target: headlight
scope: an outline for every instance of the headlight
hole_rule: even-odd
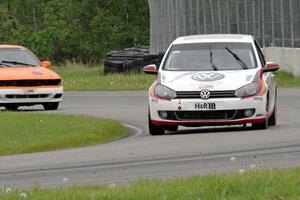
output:
[[[172,99],[176,98],[176,92],[173,90],[169,88],[162,85],[157,85],[155,89],[155,95],[160,98],[167,99]]]
[[[259,89],[259,84],[256,82],[252,82],[254,83],[251,83],[242,87],[237,90],[236,89],[235,96],[237,97],[241,97],[239,98],[245,97],[252,96],[258,93]]]

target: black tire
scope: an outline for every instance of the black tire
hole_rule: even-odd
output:
[[[149,113],[148,122],[148,126],[150,135],[163,135],[165,134],[165,130],[164,127],[160,126],[157,126],[152,123],[150,118],[150,114]]]
[[[264,122],[260,123],[252,123],[252,128],[256,130],[261,130],[269,128],[268,127],[268,120],[266,116],[266,120],[265,118]]]
[[[19,106],[15,104],[10,104],[12,105],[7,105],[5,106],[6,110],[13,111],[19,110],[18,109]]]
[[[272,114],[269,119],[269,126],[276,126],[277,122],[277,90],[276,88],[276,92],[275,96],[276,94],[275,99],[274,110]]]
[[[174,132],[178,130],[178,125],[173,125],[175,126],[168,126],[164,128],[168,131]]]
[[[51,102],[49,103],[44,103],[43,106],[45,110],[57,110],[59,105],[59,102]]]
[[[110,73],[110,71],[109,67],[105,66],[104,67],[103,71],[104,75],[106,75]]]
[[[275,103],[274,111],[270,118],[269,119],[269,124],[267,125],[272,126],[276,126],[277,122],[277,106]]]

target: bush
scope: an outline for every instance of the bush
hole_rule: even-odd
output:
[[[149,44],[149,10],[147,0],[135,0],[125,1],[101,0],[97,1],[89,0],[80,1],[76,0],[4,0],[0,2],[0,43],[17,44],[26,46],[31,49],[42,59],[49,59],[59,63],[69,60],[86,63],[101,61],[106,53],[112,50],[118,50],[127,47],[145,45]]]

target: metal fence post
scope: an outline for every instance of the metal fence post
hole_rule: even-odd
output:
[[[290,10],[290,23],[291,39],[291,45],[293,49],[295,46],[294,30],[294,22],[293,7],[292,0],[289,0],[290,8],[289,6]]]
[[[180,0],[175,0],[175,11],[177,14],[175,20],[176,18],[175,22],[176,30],[176,37],[180,36],[181,34],[180,29],[181,31],[180,21],[181,17],[180,13],[181,15],[179,8],[180,10],[180,3],[179,5]]]
[[[274,12],[274,0],[271,0],[271,18],[272,32],[272,42],[271,46],[275,46],[275,27]]]
[[[281,30],[281,34],[282,38],[281,36],[282,43],[282,47],[285,47],[285,37],[284,22],[284,11],[283,0],[280,0],[280,16]]]
[[[248,0],[244,0],[244,4],[245,14],[245,33],[248,34],[248,8],[247,4]]]
[[[236,12],[235,10],[236,14],[236,21],[237,29],[237,33],[240,33],[240,17],[239,13],[240,15],[239,10],[239,0],[236,0],[235,4],[236,2]]]
[[[261,34],[262,30],[261,32],[262,26],[261,26],[262,24],[261,19],[262,19],[261,15],[262,15],[261,9],[259,1],[257,2],[255,2],[255,8],[257,5],[257,15],[256,19],[257,31],[257,39],[258,37],[261,41],[262,39],[262,32]]]
[[[261,6],[262,20],[261,19],[262,27],[262,38],[263,46],[264,48],[266,44],[265,37],[265,18],[264,5],[264,1],[261,1]]]
[[[214,12],[212,0],[210,0],[210,5],[209,3],[210,11],[211,19],[212,25],[211,23],[212,28],[212,32],[215,33],[215,23]]]
[[[251,6],[252,10],[251,8],[252,12],[252,31],[253,35],[256,35],[256,25],[255,27],[256,20],[255,15],[256,17],[255,8],[255,3],[253,0]]]
[[[206,20],[205,7],[205,2],[204,1],[206,0],[202,0],[202,7],[203,19],[204,33],[205,34],[207,34],[207,24]]]
[[[229,5],[229,1],[226,1],[226,16],[227,28],[227,32],[230,33],[231,33],[230,20],[230,12]]]
[[[217,0],[218,14],[219,29],[219,33],[222,33],[223,32],[222,23],[222,18],[221,14],[222,16],[221,9],[220,0]]]
[[[196,0],[196,22],[197,30],[197,34],[198,34],[202,33],[200,31],[200,9],[199,0]]]

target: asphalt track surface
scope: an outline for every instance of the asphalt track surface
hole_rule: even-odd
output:
[[[70,114],[81,114],[114,119],[130,126],[132,135],[125,139],[106,144],[87,147],[47,152],[0,157],[0,187],[26,188],[35,186],[48,187],[90,183],[126,183],[141,178],[167,178],[177,176],[185,176],[229,172],[241,169],[250,170],[251,166],[258,168],[272,168],[296,166],[300,165],[300,89],[280,89],[278,101],[278,125],[265,130],[253,130],[249,128],[235,127],[210,127],[182,129],[174,133],[168,133],[163,136],[149,136],[147,130],[147,92],[67,92],[64,96],[64,101],[57,112],[62,112]],[[35,111],[43,110],[39,106],[29,108]],[[231,157],[235,157],[235,161],[231,161]]]

